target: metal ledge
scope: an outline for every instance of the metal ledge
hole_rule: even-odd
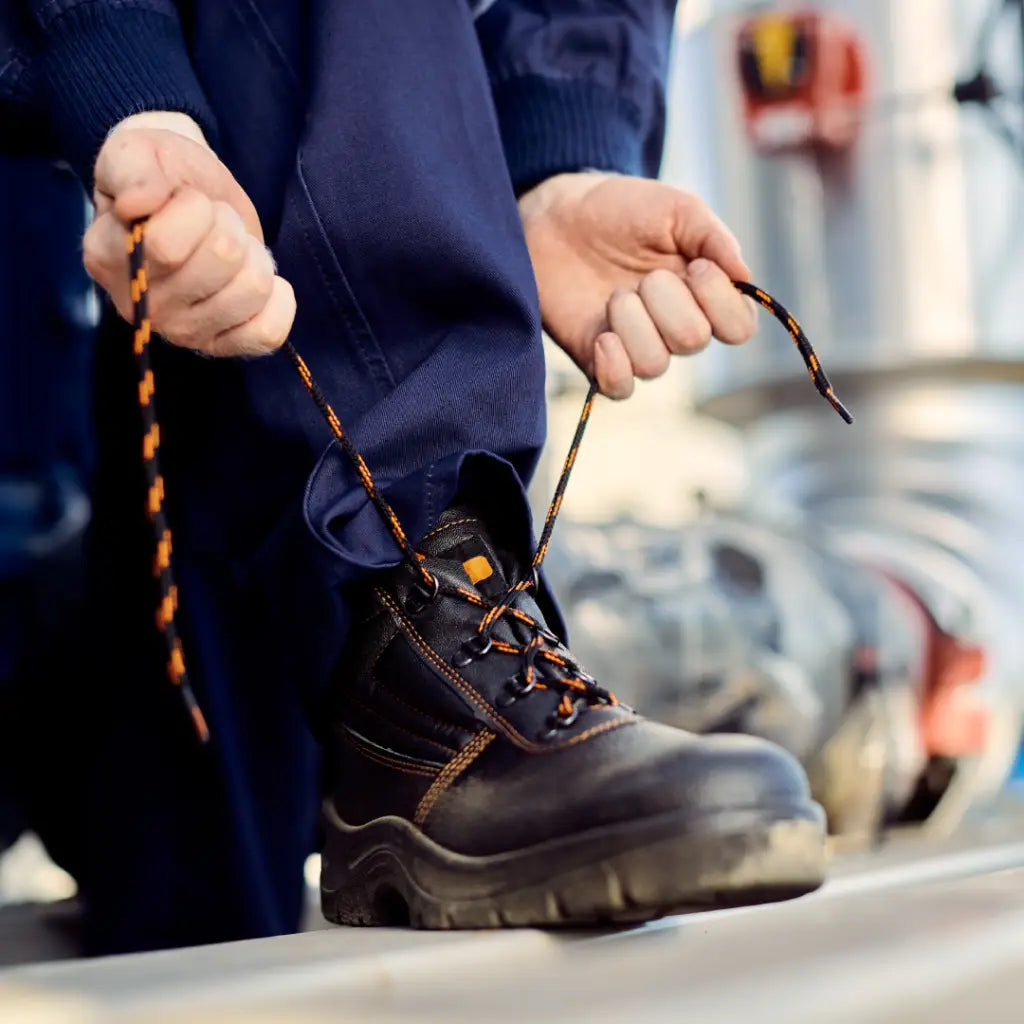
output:
[[[1020,1022],[1024,987],[1024,841],[1006,841],[1004,836],[937,849],[899,840],[874,853],[838,859],[833,880],[819,893],[788,905],[683,916],[616,933],[545,933],[537,931],[425,934],[399,930],[333,929],[287,937],[125,957],[0,970],[0,1018],[27,1024],[94,1024],[98,1022],[305,1021],[458,1022],[543,1020],[603,1022],[688,1020],[705,1024],[755,1019],[770,1024],[875,1024],[983,1020],[988,1024]]]

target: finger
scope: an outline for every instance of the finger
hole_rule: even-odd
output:
[[[91,277],[109,294],[122,315],[128,315],[129,278],[126,230],[113,213],[109,212],[95,218],[83,237],[83,265]]]
[[[608,302],[608,318],[611,331],[620,338],[629,357],[636,376],[645,379],[655,378],[664,373],[670,363],[670,354],[637,292],[617,290]]]
[[[288,282],[279,277],[275,277],[271,297],[261,311],[246,323],[219,335],[205,351],[212,356],[255,356],[268,354],[279,348],[288,337],[296,312],[296,304],[293,290]]]
[[[632,365],[621,339],[615,333],[605,332],[598,336],[595,342],[594,376],[601,393],[613,399],[620,400],[628,398],[633,393],[635,385]]]
[[[214,228],[218,227],[216,206],[207,195],[195,188],[183,187],[148,221],[145,238],[146,254],[150,282],[154,283],[169,277],[181,269],[198,250]],[[240,236],[238,228],[240,221],[225,219],[226,229]]]
[[[245,324],[262,311],[272,297],[275,279],[273,259],[263,245],[252,236],[248,236],[247,255],[242,267],[231,281],[215,294],[203,301],[178,310],[176,314],[162,323],[159,328],[164,334],[186,347],[203,348],[218,336],[231,329]]]
[[[639,294],[650,317],[670,352],[681,355],[695,354],[707,346],[712,336],[711,324],[686,284],[675,274],[662,268],[647,275],[640,281]]]
[[[749,305],[735,288],[721,267],[705,259],[697,259],[689,265],[686,272],[686,284],[709,321],[715,337],[728,344],[741,344],[751,337],[756,326],[756,319]]]
[[[162,331],[161,321],[171,321],[178,317],[189,307],[210,298],[230,283],[244,266],[249,248],[249,236],[239,215],[226,203],[217,201],[213,205],[213,219],[211,227],[194,251],[180,268],[161,280],[155,280],[150,289],[150,299],[154,325]]]
[[[729,229],[701,199],[688,193],[680,192],[677,200],[674,235],[680,251],[686,258],[703,257],[717,263],[730,278],[749,280],[752,273],[743,258],[738,240]]]
[[[106,140],[98,155],[94,171],[96,193],[112,200],[114,212],[123,223],[155,214],[171,197],[175,184],[165,172],[158,157],[156,145],[151,137],[139,132],[114,133]]]

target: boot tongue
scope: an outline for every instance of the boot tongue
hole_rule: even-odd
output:
[[[519,578],[522,564],[529,565],[528,558],[525,563],[501,542],[504,540],[487,527],[478,513],[470,508],[454,506],[444,512],[437,525],[420,546],[427,559],[427,568],[444,576],[450,582],[474,589],[485,598],[492,601],[499,599],[513,581]]]

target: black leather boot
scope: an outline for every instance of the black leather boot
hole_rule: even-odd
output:
[[[804,772],[791,756],[765,741],[739,736],[698,736],[642,720],[587,674],[550,630],[532,593],[598,389],[592,384],[534,556],[524,560],[521,540],[495,535],[496,514],[453,507],[416,550],[299,354],[286,342],[287,353],[401,550],[403,566],[365,583],[347,654],[335,681],[326,750],[332,786],[324,807],[326,836],[321,879],[322,911],[331,922],[446,928],[640,921],[683,910],[764,902],[800,896],[822,884],[825,858],[824,813],[811,799]],[[795,319],[768,295],[751,285],[736,284],[786,324],[820,393],[851,423]]]
[[[787,753],[763,741],[741,736],[700,737],[641,719],[593,681],[550,632],[528,585],[516,592],[514,605],[494,616],[510,584],[531,570],[471,510],[452,508],[420,546],[419,566],[405,565],[368,583],[355,612],[352,638],[334,687],[327,755],[332,791],[325,803],[326,837],[322,871],[322,907],[328,920],[349,924],[399,924],[444,928],[638,921],[674,912],[785,899],[809,892],[822,883],[824,864],[824,814],[810,798],[802,769]]]

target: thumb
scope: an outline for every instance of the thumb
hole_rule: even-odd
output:
[[[673,220],[674,224],[673,233],[680,253],[688,262],[701,256],[717,264],[730,278],[749,281],[751,273],[743,257],[739,243],[736,237],[702,200],[693,194],[677,191],[674,197]]]
[[[154,214],[170,199],[178,182],[172,181],[161,164],[157,142],[146,132],[130,131],[111,135],[101,150],[95,166],[95,188],[98,195],[107,199],[118,219],[125,223]]]

